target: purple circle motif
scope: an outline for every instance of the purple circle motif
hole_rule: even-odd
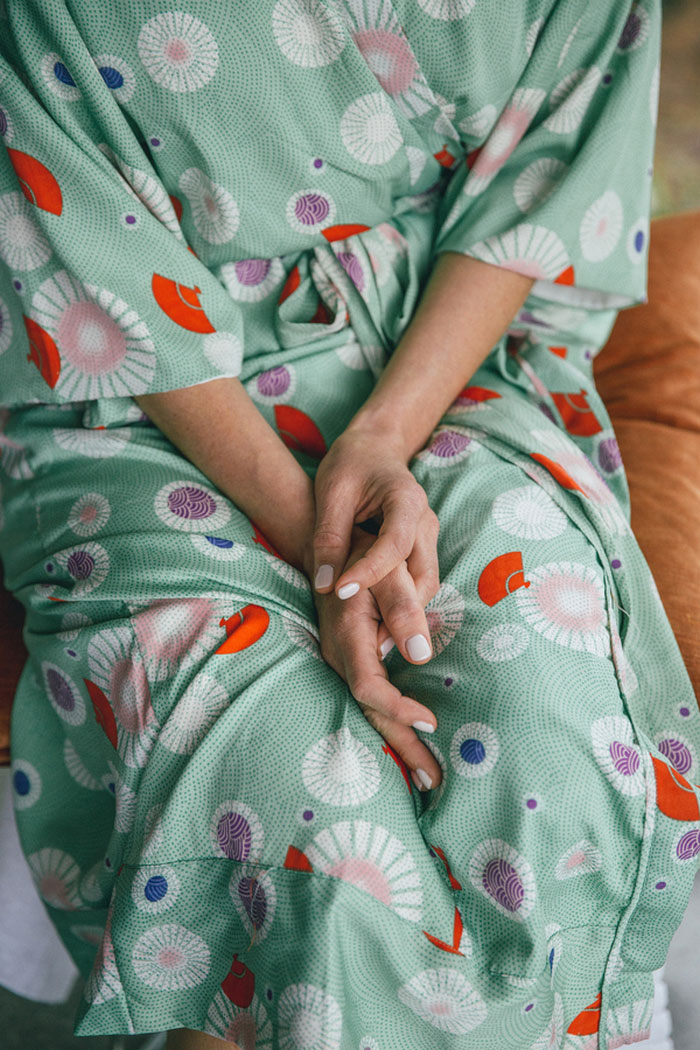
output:
[[[658,746],[659,750],[669,761],[679,773],[684,774],[690,770],[693,762],[692,756],[687,746],[677,739],[669,738],[659,742]]]
[[[511,912],[516,912],[521,905],[524,897],[524,889],[523,884],[515,868],[503,858],[492,858],[485,867],[482,877],[482,883],[485,889],[502,907]]]
[[[280,396],[286,392],[290,384],[290,374],[288,370],[285,366],[278,366],[260,374],[257,378],[256,383],[258,390],[262,395],[270,397]]]
[[[527,799],[526,804],[529,809],[535,809],[537,806],[537,800],[534,798],[531,798]]]
[[[200,519],[208,517],[216,512],[216,503],[212,496],[201,489],[191,486],[185,486],[174,490],[168,496],[168,506],[171,512],[181,518],[192,519]]]
[[[239,896],[254,928],[258,929],[263,926],[267,911],[267,901],[264,889],[256,879],[245,876],[238,881],[238,892]]]
[[[305,809],[302,815],[304,820],[307,821],[313,819],[313,811],[307,809],[306,811]]]
[[[75,698],[69,685],[60,673],[56,671],[52,668],[48,668],[46,674],[47,683],[53,698],[58,707],[66,711],[73,711],[75,707]]]
[[[444,680],[444,684],[446,687],[450,687],[453,683],[454,679],[453,678],[448,676]]]
[[[638,753],[632,748],[619,741],[615,740],[609,745],[609,751],[615,768],[622,776],[633,776],[637,771],[640,764],[640,758]]]
[[[246,859],[250,851],[252,838],[250,826],[242,815],[234,812],[229,812],[222,816],[217,825],[217,837],[219,845],[222,851],[229,859],[242,860]]]
[[[270,268],[270,259],[247,259],[235,263],[234,267],[237,278],[240,284],[248,286],[255,286],[260,284],[266,278]]]
[[[598,458],[601,468],[610,474],[621,466],[622,460],[618,442],[614,437],[605,439],[601,442],[598,448]]]
[[[642,25],[642,21],[639,15],[633,9],[629,14],[618,43],[618,47],[622,50],[626,50],[632,46],[639,35]]]
[[[453,431],[444,431],[439,433],[431,444],[429,451],[434,455],[441,458],[448,458],[458,455],[468,447],[471,442],[469,437]]]
[[[326,219],[330,211],[328,201],[320,194],[312,192],[301,196],[296,202],[294,210],[297,220],[304,225],[314,225]]]
[[[668,884],[664,881],[659,881],[654,887],[658,890],[662,890],[667,887],[665,886]]]
[[[644,232],[640,230],[636,232],[634,239],[634,247],[637,252],[641,252],[644,248],[645,240]]]
[[[679,714],[683,717],[689,717],[690,713],[690,710],[686,707],[681,707],[679,710]]]
[[[157,147],[161,144],[160,140],[156,137],[150,137],[150,142],[152,146]]]
[[[126,215],[125,220],[128,224],[132,225],[136,222],[136,218],[133,214],[130,214]]]
[[[611,566],[616,569],[621,567],[621,560],[616,558],[611,561]]]
[[[361,265],[355,254],[351,252],[338,252],[338,259],[359,291],[362,291],[364,287],[364,278]]]
[[[66,566],[69,572],[74,579],[85,579],[89,577],[94,570],[95,564],[93,557],[86,551],[80,550],[72,553],[67,560]]]
[[[693,858],[700,854],[700,830],[694,829],[685,833],[679,841],[676,847],[676,853],[679,858],[684,860]]]
[[[315,158],[313,162],[314,167],[318,169],[322,167],[323,165],[323,160],[320,158]]]
[[[16,291],[21,291],[23,287],[23,286],[22,282],[18,279],[14,279],[13,281],[13,285]]]

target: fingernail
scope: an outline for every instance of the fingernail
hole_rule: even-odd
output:
[[[412,723],[412,727],[420,731],[430,733],[434,733],[434,726],[427,722],[418,720]]]
[[[333,566],[329,564],[321,564],[316,572],[315,581],[315,588],[322,588],[331,585],[333,581]]]
[[[383,660],[395,645],[393,638],[389,637],[379,646],[381,656],[381,660]]]
[[[411,777],[416,787],[419,791],[425,790],[422,784],[415,771],[411,770]]]
[[[423,785],[426,789],[430,789],[432,786],[432,780],[426,772],[422,768],[417,768],[416,772],[421,781]]]
[[[418,661],[423,660],[431,656],[431,648],[429,642],[422,634],[417,634],[406,640],[406,648],[411,659]]]
[[[358,583],[352,582],[344,585],[338,589],[337,594],[340,599],[346,599],[352,596],[358,592],[360,588]]]

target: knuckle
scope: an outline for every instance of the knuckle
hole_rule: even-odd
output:
[[[339,531],[330,525],[323,524],[314,531],[313,546],[317,549],[324,549],[337,548],[343,546],[345,540]]]
[[[413,620],[421,611],[415,601],[406,595],[398,595],[383,608],[385,618],[395,623],[404,623]]]

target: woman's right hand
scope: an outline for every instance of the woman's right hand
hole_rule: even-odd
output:
[[[312,588],[318,614],[322,657],[344,679],[367,719],[405,763],[411,773],[414,784],[420,789],[438,787],[442,772],[433,754],[417,735],[415,723],[420,734],[428,732],[436,726],[435,716],[431,710],[412,698],[404,695],[391,682],[378,650],[378,633],[382,618],[377,602],[382,600],[382,591],[387,597],[404,586],[410,574],[405,561],[370,589],[364,589],[349,601],[343,601],[333,592],[322,594]],[[374,542],[375,537],[357,526],[352,526],[351,551],[345,567],[360,559]],[[309,564],[306,574],[313,571],[313,553],[303,560]],[[432,595],[419,596],[424,606]]]

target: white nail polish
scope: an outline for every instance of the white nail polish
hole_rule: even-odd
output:
[[[384,659],[395,645],[393,638],[389,637],[379,646],[381,656],[381,660],[385,660]]]
[[[415,771],[426,789],[430,789],[432,786],[432,780],[426,772],[419,768]]]
[[[427,722],[418,720],[412,723],[412,727],[420,731],[428,733],[433,733],[434,729],[433,725]]]
[[[358,583],[352,582],[344,585],[338,589],[337,594],[340,599],[346,599],[352,596],[358,592],[360,588]]]
[[[423,786],[415,771],[411,770],[411,777],[417,789],[420,791],[424,790]]]
[[[411,659],[417,661],[424,660],[431,656],[431,648],[426,638],[421,634],[417,634],[406,640],[406,648]]]
[[[318,569],[315,578],[315,588],[322,588],[331,585],[333,582],[333,566],[329,564],[321,564]]]

